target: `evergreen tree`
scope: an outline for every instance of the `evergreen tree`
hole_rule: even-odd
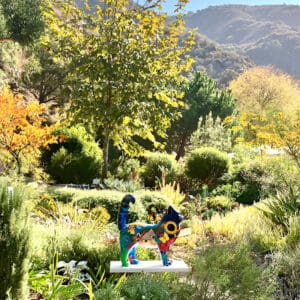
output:
[[[185,95],[184,98],[185,106],[181,111],[182,117],[173,123],[171,128],[168,133],[169,138],[168,141],[168,152],[176,151],[177,155],[176,158],[177,160],[184,156],[184,151],[186,146],[189,142],[192,134],[197,128],[199,117],[205,117],[210,111],[213,117],[219,116],[222,120],[226,117],[232,114],[236,107],[236,103],[229,90],[225,89],[220,90],[217,86],[217,82],[210,78],[204,73],[195,73],[194,78],[187,84],[182,87],[182,89]]]

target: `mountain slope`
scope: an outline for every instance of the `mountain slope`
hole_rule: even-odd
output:
[[[191,73],[198,71],[205,71],[208,75],[210,77],[218,81],[219,86],[227,86],[230,81],[235,78],[241,73],[245,70],[253,66],[253,62],[248,58],[242,55],[237,53],[234,48],[228,49],[222,47],[216,43],[209,40],[200,34],[196,34],[195,39],[195,44],[190,54],[195,61],[192,66]]]
[[[262,65],[273,65],[289,73],[297,78],[300,78],[300,13],[300,6],[293,5],[259,6],[231,5],[226,5],[222,6],[212,6],[203,10],[188,14],[185,17],[186,26],[190,28],[197,27],[199,32],[210,39],[219,43],[231,49],[235,48],[238,53],[248,56],[255,64]]]

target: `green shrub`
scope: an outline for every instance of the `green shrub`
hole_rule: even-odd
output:
[[[128,277],[128,278],[120,287],[120,293],[125,299],[132,300],[148,299],[163,300],[170,299],[170,292],[169,288],[164,281],[163,278],[156,279],[153,275],[147,274],[134,274]]]
[[[230,184],[231,183],[223,184],[219,185],[208,193],[210,197],[219,196],[225,196],[229,198],[236,199],[240,192],[240,189],[241,183],[237,181]]]
[[[142,175],[144,182],[145,186],[150,187],[154,187],[163,181],[166,181],[163,183],[168,183],[176,180],[177,168],[177,163],[175,159],[172,155],[161,153],[153,153],[148,156],[146,161]]]
[[[166,210],[169,204],[166,196],[157,191],[140,191],[140,192],[135,195],[137,195],[146,211],[148,217],[147,221],[151,222],[155,222],[159,221],[161,216]]]
[[[63,188],[59,189],[49,190],[49,193],[52,194],[56,201],[64,203],[68,203],[73,201],[74,198],[77,193],[78,192],[74,189],[69,189],[71,188],[65,189],[67,188]]]
[[[95,300],[120,300],[120,294],[118,290],[118,289],[115,288],[113,284],[108,284],[103,287],[99,289],[98,289],[94,292],[94,296]]]
[[[131,180],[127,180],[125,181],[121,179],[112,178],[108,178],[104,180],[105,188],[119,191],[124,192],[134,192],[141,189],[142,188],[140,184],[138,182]]]
[[[132,172],[134,171],[136,172],[136,176],[138,177],[140,172],[140,164],[139,160],[131,158],[132,159],[126,159],[122,164],[118,166],[117,171],[116,177],[125,180],[131,179],[135,179],[136,178],[132,178]]]
[[[230,159],[226,153],[213,148],[205,147],[193,150],[190,154],[187,159],[186,166],[186,174],[192,179],[198,180],[210,186],[212,186],[226,173],[230,170],[231,163]]]
[[[116,243],[108,245],[104,245],[101,247],[96,247],[86,242],[81,234],[72,236],[66,237],[66,239],[60,243],[59,248],[58,246],[59,251],[58,253],[60,260],[69,261],[74,260],[79,261],[86,260],[90,269],[96,274],[96,273],[100,266],[104,270],[106,274],[109,274],[110,262],[111,261],[120,259],[119,245]]]
[[[96,191],[90,190],[92,191],[84,191],[78,192],[74,200],[79,207],[84,208],[88,208],[88,209],[100,206],[104,207],[107,210],[111,217],[111,222],[117,222],[120,205],[121,201],[126,193],[115,191],[106,190]],[[130,206],[128,218],[128,222],[141,221],[146,221],[146,212],[141,202],[138,198],[135,204]]]
[[[91,209],[100,206],[105,208],[111,216],[111,221],[116,223],[120,206],[120,204],[122,199],[126,193],[118,191],[108,190],[77,190],[69,188],[59,188],[52,190],[48,190],[49,194],[53,195],[56,200],[66,203],[72,202],[80,208]],[[159,214],[164,213],[170,203],[168,198],[158,191],[140,190],[133,193],[137,200],[135,204],[131,205],[129,211],[128,222],[141,221],[148,221],[148,214],[154,210]]]
[[[63,143],[51,145],[49,151],[45,151],[42,158],[43,162],[47,165],[47,172],[59,183],[92,183],[93,178],[97,178],[101,175],[102,157],[102,153],[98,145],[86,131],[82,126],[77,126],[62,130],[56,133],[66,135],[66,139]]]
[[[263,296],[263,290],[259,290],[260,286],[260,280],[262,273],[262,268],[258,267],[252,259],[251,254],[247,247],[243,245],[231,244],[226,245],[218,245],[212,246],[206,250],[203,254],[196,258],[195,263],[195,281],[198,288],[195,299],[256,299],[257,295]]]
[[[237,202],[244,204],[251,204],[278,192],[276,190],[285,190],[292,185],[294,186],[299,184],[299,174],[296,167],[287,157],[283,155],[279,157],[270,157],[266,155],[260,157],[257,159],[254,158],[247,162],[235,165],[231,180],[236,181],[240,183],[239,190],[235,197]]]
[[[229,198],[225,196],[216,196],[214,197],[210,197],[205,199],[204,204],[204,206],[208,208],[208,209],[212,209],[219,212],[225,212],[231,210],[234,206],[234,202]]]
[[[27,196],[23,188],[16,187],[12,190],[9,190],[7,185],[1,185],[0,188],[0,265],[0,292],[1,298],[9,295],[11,299],[26,299],[27,287],[26,281],[27,279],[29,256],[29,240],[28,217],[28,213],[25,208]]]
[[[236,169],[233,176],[233,180],[240,182],[239,190],[240,190],[236,197],[236,201],[242,204],[252,204],[259,201],[260,199],[265,197],[268,193],[270,186],[263,188],[265,182],[269,181],[270,177],[266,171],[267,165],[260,160],[253,160],[248,163],[239,165]]]

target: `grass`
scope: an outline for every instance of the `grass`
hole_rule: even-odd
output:
[[[251,245],[252,249],[258,252],[266,252],[278,248],[278,242],[281,240],[282,236],[278,228],[274,227],[273,224],[264,218],[254,206],[248,207],[241,207],[230,212],[223,216],[219,215],[215,215],[209,220],[203,221],[198,218],[193,218],[191,226],[193,234],[197,237],[191,238],[192,239],[197,240],[197,246],[204,246],[207,242],[216,243],[223,243],[231,241],[234,242],[244,242]]]

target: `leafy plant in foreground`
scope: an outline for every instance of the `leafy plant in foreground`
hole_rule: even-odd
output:
[[[265,208],[260,206],[259,210],[263,213],[263,215],[269,219],[275,224],[281,226],[286,233],[288,232],[289,228],[289,220],[291,217],[300,216],[300,192],[291,186],[285,191],[281,191],[276,194],[273,198],[269,200],[264,203]]]
[[[76,278],[76,274],[71,278],[57,274],[58,255],[55,255],[51,264],[50,265],[50,270],[41,272],[37,271],[34,271],[30,273],[29,281],[30,287],[33,291],[40,293],[42,297],[48,300],[68,300],[80,295],[89,290],[88,286],[86,286],[83,282]]]

